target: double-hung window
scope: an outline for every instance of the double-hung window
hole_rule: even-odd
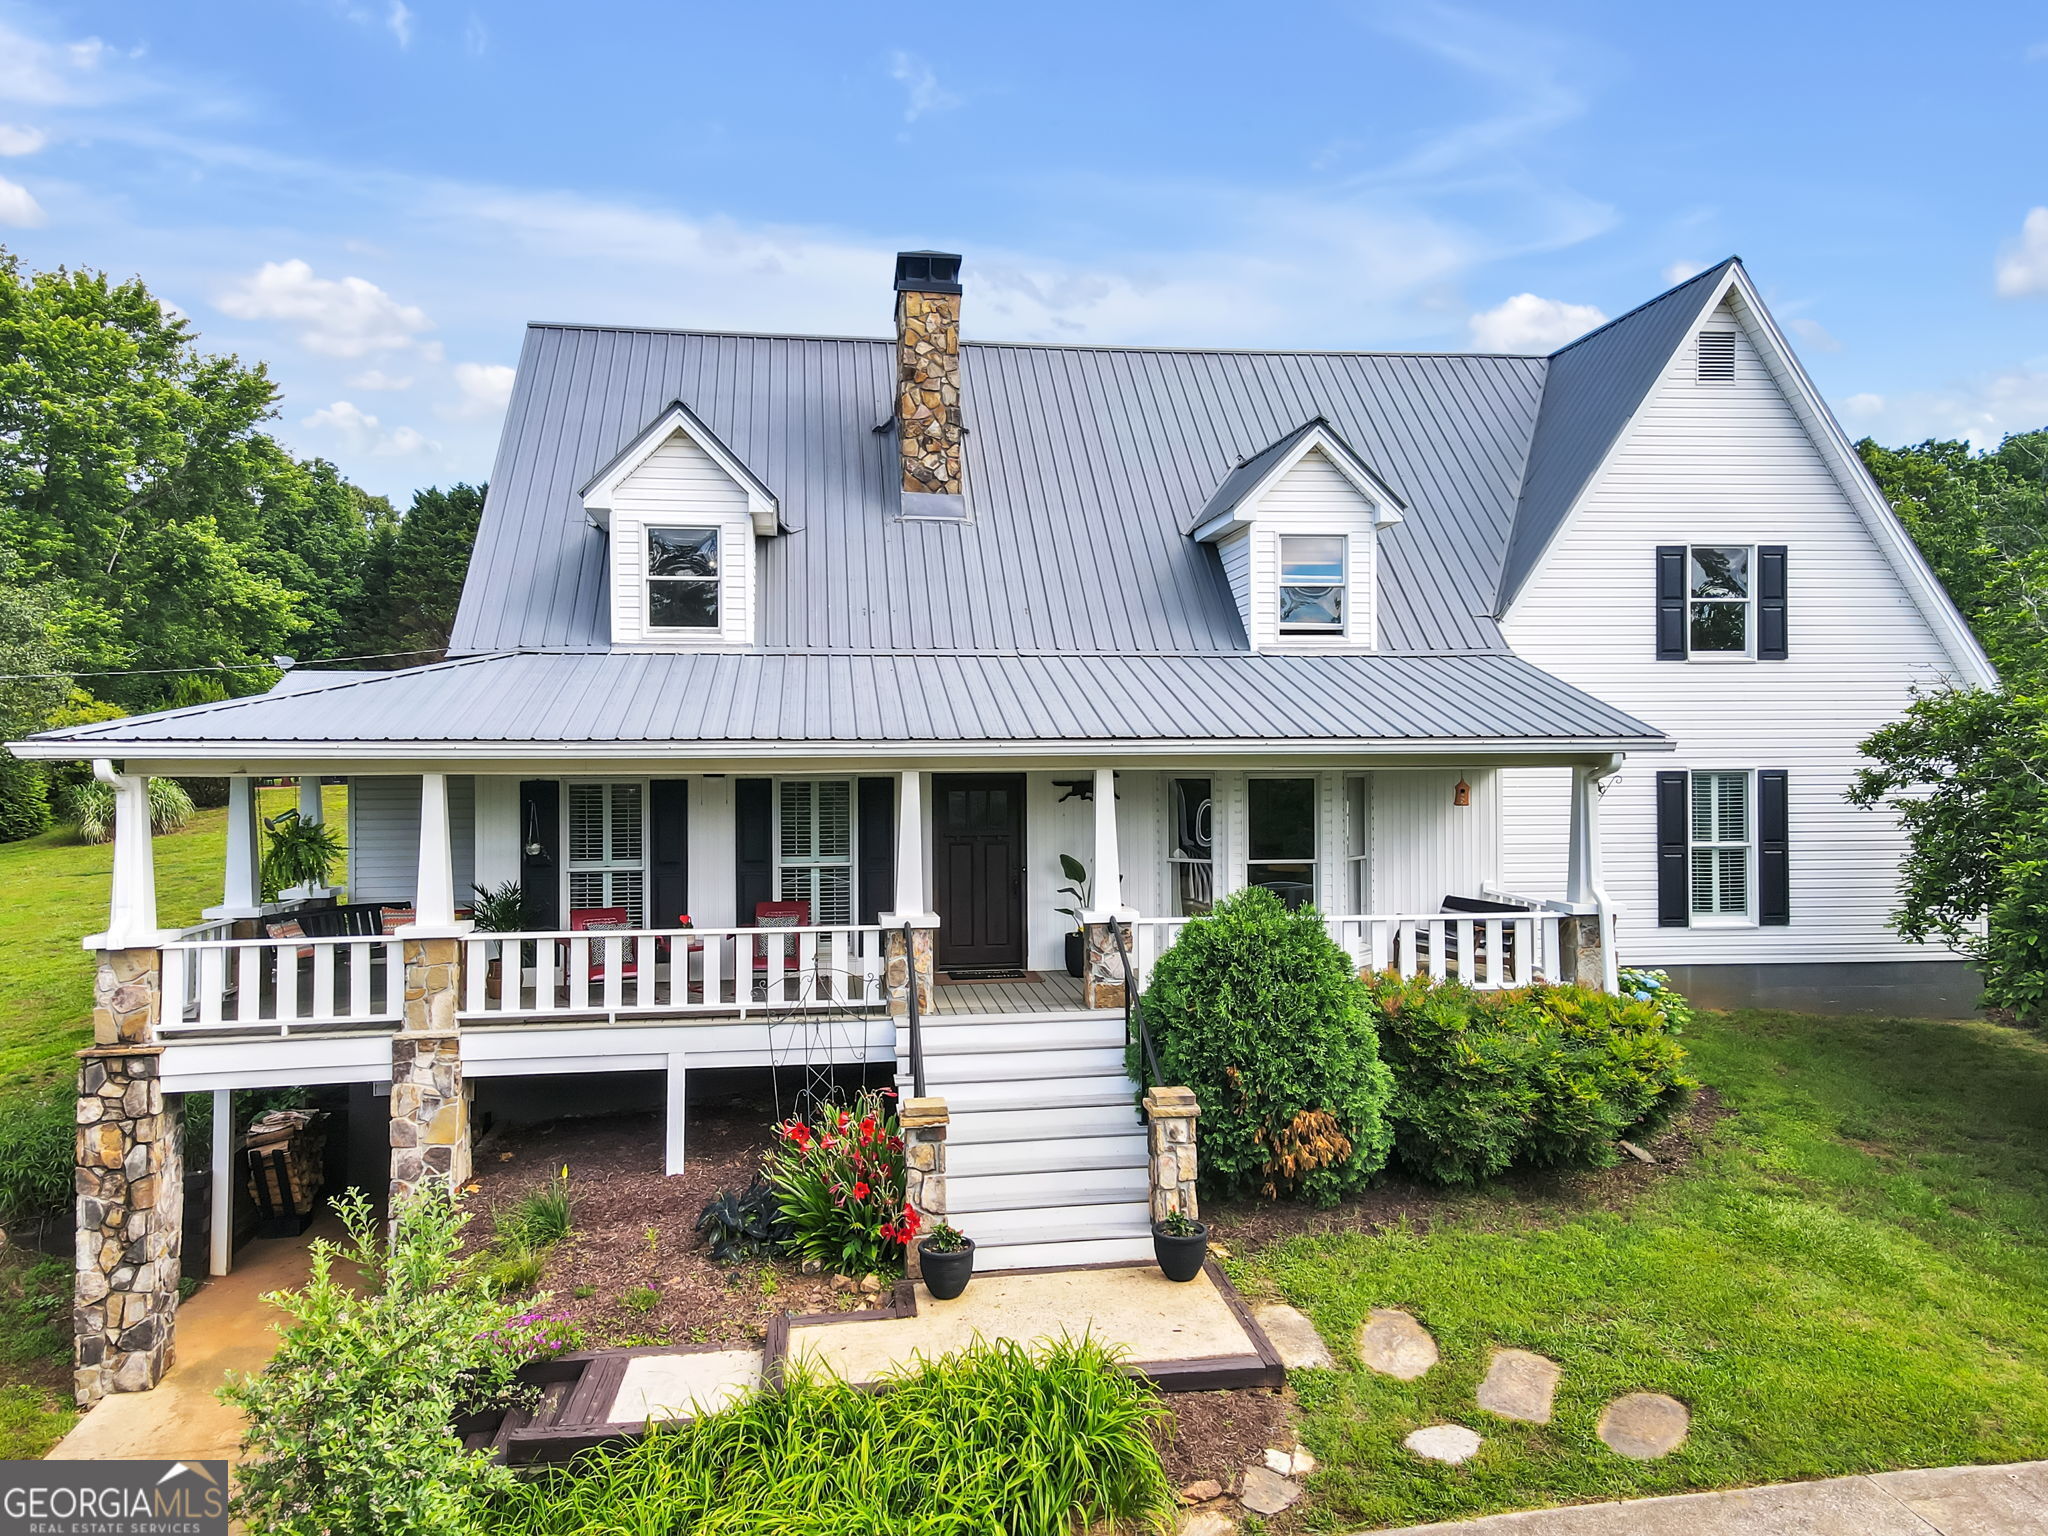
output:
[[[851,779],[816,780],[783,780],[778,782],[776,884],[778,900],[808,902],[811,924],[825,926],[851,925],[854,913],[854,788]]]
[[[1752,810],[1752,777],[1747,771],[1696,771],[1691,775],[1690,864],[1691,913],[1695,922],[1746,919],[1752,914],[1754,817]]]
[[[1752,549],[1746,546],[1691,546],[1688,550],[1688,650],[1695,656],[1704,654],[1749,655],[1752,648]]]
[[[1257,778],[1247,780],[1247,884],[1272,890],[1290,909],[1314,903],[1317,851],[1316,828],[1317,781],[1313,778]]]
[[[647,622],[650,629],[718,629],[720,625],[719,583],[720,569],[719,529],[712,527],[656,527],[647,529]]]
[[[643,926],[646,888],[643,786],[636,782],[571,782],[567,792],[568,852],[567,870],[568,904],[571,912],[619,907],[633,926]]]
[[[1169,780],[1171,809],[1170,840],[1167,857],[1174,916],[1186,917],[1207,915],[1214,906],[1213,823],[1212,781],[1208,778],[1173,777]]]
[[[1307,535],[1285,534],[1279,536],[1278,625],[1283,634],[1343,634],[1346,622],[1347,540],[1345,535]]]

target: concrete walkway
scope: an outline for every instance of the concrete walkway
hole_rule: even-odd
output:
[[[176,1357],[162,1383],[151,1391],[110,1395],[93,1407],[49,1454],[50,1459],[235,1459],[242,1429],[242,1415],[213,1396],[230,1370],[245,1373],[262,1369],[279,1341],[272,1327],[283,1316],[259,1301],[264,1292],[301,1286],[309,1274],[308,1246],[314,1237],[341,1238],[339,1222],[327,1215],[299,1238],[251,1241],[238,1252],[232,1273],[211,1280],[179,1308],[176,1321]]]
[[[2048,1531],[2048,1461],[2006,1465],[1903,1471],[1733,1491],[1542,1510],[1400,1529],[1385,1536],[2035,1536]]]

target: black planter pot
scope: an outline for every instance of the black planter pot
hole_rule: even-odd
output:
[[[967,1239],[964,1248],[954,1251],[934,1252],[920,1243],[919,1253],[922,1279],[928,1291],[935,1300],[949,1300],[960,1296],[969,1283],[973,1269],[975,1245],[972,1239]]]
[[[1165,1232],[1158,1223],[1153,1223],[1152,1232],[1156,1262],[1167,1279],[1179,1283],[1191,1282],[1201,1271],[1206,1255],[1209,1228],[1204,1224],[1197,1224],[1197,1229],[1192,1235],[1178,1236]]]
[[[1083,975],[1085,956],[1085,937],[1080,931],[1067,933],[1065,940],[1065,958],[1067,973],[1072,977],[1078,979]]]

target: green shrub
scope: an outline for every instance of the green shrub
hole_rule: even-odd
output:
[[[1152,1386],[1121,1371],[1116,1354],[1091,1340],[1050,1343],[1040,1359],[1006,1339],[906,1368],[875,1392],[792,1368],[781,1392],[762,1393],[684,1426],[658,1427],[627,1449],[587,1451],[568,1468],[546,1471],[496,1497],[488,1524],[500,1536],[550,1536],[602,1532],[716,1532],[720,1536],[850,1536],[854,1533],[1006,1533],[1010,1536],[1069,1536],[1082,1529],[1167,1530],[1174,1514],[1172,1490],[1149,1432],[1168,1412]]]
[[[88,778],[70,786],[65,793],[65,813],[82,842],[97,844],[110,841],[115,833],[115,790],[96,778]],[[194,804],[183,785],[176,779],[152,777],[147,783],[153,829],[158,832],[176,831],[188,824],[195,812]]]
[[[1605,1167],[1617,1160],[1617,1139],[1654,1131],[1671,1117],[1695,1083],[1684,1075],[1677,1028],[1653,1002],[1576,987],[1543,984],[1519,990],[1477,992],[1455,981],[1400,978],[1389,973],[1368,982],[1381,1042],[1396,1082],[1392,1110],[1395,1158],[1406,1170],[1426,1179],[1452,1185],[1471,1185],[1517,1166]]]
[[[552,1179],[522,1196],[504,1211],[493,1214],[494,1239],[509,1249],[543,1250],[565,1239],[571,1231],[572,1205],[568,1171],[565,1165]]]
[[[460,1248],[466,1217],[444,1191],[427,1189],[400,1204],[388,1248],[367,1200],[357,1191],[334,1202],[349,1236],[346,1248],[323,1240],[311,1245],[312,1274],[304,1288],[265,1297],[295,1318],[261,1375],[231,1378],[219,1396],[248,1415],[234,1512],[252,1528],[279,1536],[323,1536],[335,1532],[377,1532],[384,1536],[466,1536],[479,1530],[479,1500],[510,1485],[512,1474],[483,1451],[467,1450],[453,1430],[455,1418],[518,1400],[515,1370],[532,1352],[513,1323],[515,1308],[497,1302]],[[355,1265],[364,1277],[358,1287],[334,1274],[337,1259]]]
[[[496,1245],[492,1250],[484,1272],[485,1279],[493,1294],[502,1296],[515,1294],[529,1290],[539,1283],[545,1268],[545,1258],[543,1254],[527,1247]]]
[[[20,841],[46,830],[51,822],[47,776],[42,764],[24,761],[0,750],[0,843]]]
[[[1229,896],[1208,917],[1192,921],[1157,963],[1141,1004],[1167,1083],[1192,1089],[1201,1107],[1201,1176],[1204,1184],[1220,1194],[1298,1195],[1325,1205],[1362,1186],[1385,1165],[1391,1136],[1385,1112],[1392,1082],[1379,1050],[1365,988],[1313,909],[1287,910],[1273,894],[1255,887]]]
[[[869,1089],[849,1107],[822,1105],[810,1122],[795,1118],[777,1127],[774,1145],[764,1158],[764,1175],[773,1192],[779,1220],[786,1225],[785,1251],[853,1275],[895,1269],[902,1264],[902,1246],[916,1234],[917,1215],[905,1200],[903,1140],[883,1095]]]
[[[0,1229],[30,1225],[68,1209],[72,1197],[76,1159],[75,1092],[68,1081],[59,1081],[13,1095],[0,1117]]]

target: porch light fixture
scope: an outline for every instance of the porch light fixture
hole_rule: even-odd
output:
[[[1471,803],[1471,787],[1462,775],[1454,786],[1453,801],[1454,807],[1469,807]]]

